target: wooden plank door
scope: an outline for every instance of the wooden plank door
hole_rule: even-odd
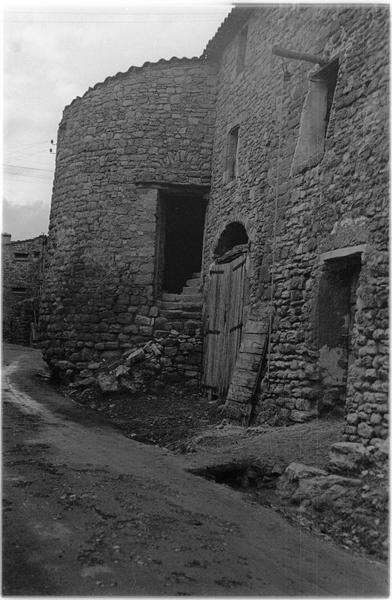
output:
[[[225,396],[229,386],[241,340],[243,324],[243,316],[246,280],[246,267],[247,253],[242,253],[228,262],[215,263],[210,271],[210,277],[209,296],[207,306],[208,313],[205,346],[204,377],[204,385],[213,389],[220,397]]]

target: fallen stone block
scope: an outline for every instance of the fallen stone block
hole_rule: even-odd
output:
[[[65,360],[60,360],[55,363],[55,367],[56,367],[61,370],[73,369],[75,366],[72,362]]]
[[[96,382],[95,378],[93,377],[86,377],[81,379],[80,379],[74,383],[74,387],[88,387],[95,384]]]
[[[337,498],[347,493],[349,488],[357,487],[361,485],[361,480],[357,479],[344,477],[337,475],[325,475],[327,476],[312,477],[307,479],[299,480],[298,487],[291,496],[290,500],[292,503],[299,504],[305,500],[309,500],[311,503],[328,500],[333,503]]]
[[[114,392],[119,391],[119,384],[117,380],[114,372],[109,373],[99,373],[97,376],[97,381],[100,388],[103,393]]]
[[[332,472],[341,473],[359,473],[364,467],[369,457],[368,451],[363,444],[352,442],[339,442],[332,445],[329,452],[329,457],[328,470]]]
[[[300,481],[307,478],[313,478],[319,476],[326,476],[329,474],[324,470],[299,463],[294,462],[289,464],[279,479],[277,485],[277,492],[283,497],[290,498],[298,488]]]
[[[299,463],[291,463],[279,479],[276,488],[279,495],[283,498],[289,499],[292,503],[300,505],[310,505],[319,510],[322,506],[331,505],[336,501],[346,496],[352,496],[353,490],[361,485],[361,479],[346,477],[334,474],[330,474],[326,471]]]
[[[144,359],[145,357],[145,353],[143,349],[142,348],[138,348],[138,349],[130,351],[125,354],[126,359],[126,363],[129,365],[134,364]]]
[[[130,369],[129,366],[122,364],[117,367],[115,371],[115,377],[118,378],[122,376],[124,376],[128,374]]]
[[[92,370],[96,370],[100,368],[101,364],[98,362],[90,362],[88,365],[88,369]]]
[[[301,423],[311,420],[317,417],[318,413],[317,410],[307,411],[309,410],[291,410],[290,417],[289,416],[290,421]]]

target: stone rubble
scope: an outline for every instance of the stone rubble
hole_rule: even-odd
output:
[[[198,363],[200,352],[200,342],[198,338],[171,330],[166,337],[156,338],[145,343],[141,343],[124,351],[121,357],[90,363],[70,385],[75,388],[84,388],[97,385],[103,394],[109,394],[124,391],[135,393],[142,391],[147,391],[157,385],[167,383],[182,383],[188,388],[200,386]],[[63,369],[69,367],[69,363],[60,365]]]

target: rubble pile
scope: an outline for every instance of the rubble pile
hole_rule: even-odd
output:
[[[166,383],[182,383],[188,388],[197,387],[200,382],[200,372],[199,368],[201,353],[201,343],[200,338],[184,333],[180,333],[173,329],[164,337],[156,338],[145,343],[140,343],[124,351],[121,357],[92,362],[88,364],[86,369],[82,370],[78,379],[69,385],[78,388],[87,388],[91,386],[97,386],[102,393],[125,392],[136,393],[147,390],[157,385],[161,386]]]
[[[387,559],[388,545],[388,491],[387,487],[388,475],[387,456],[388,450],[386,442],[370,448],[358,443],[342,442],[331,445],[327,470],[317,468],[294,462],[289,464],[277,483],[277,492],[281,499],[297,507],[297,516],[302,524],[314,526],[320,531],[341,542],[348,548],[362,548],[380,558]]]

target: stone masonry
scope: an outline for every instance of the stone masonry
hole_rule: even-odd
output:
[[[345,402],[347,440],[374,443],[387,436],[388,262],[388,12],[382,7],[276,7],[255,10],[247,22],[248,43],[244,70],[236,74],[238,38],[226,33],[225,23],[207,48],[206,57],[219,53],[220,61],[211,190],[206,225],[205,271],[211,262],[219,236],[228,222],[242,222],[251,240],[249,303],[251,318],[263,320],[265,312],[272,311],[274,316],[269,356],[269,372],[259,389],[256,410],[261,421],[272,413],[290,422],[303,421],[323,413],[336,389],[329,389],[323,371],[321,337],[327,333],[319,328],[334,329],[334,308],[322,286],[327,260],[345,261],[344,254],[360,253],[360,269],[356,289]],[[337,80],[331,104],[323,154],[314,166],[293,174],[293,159],[300,136],[301,116],[310,85],[309,75],[321,67],[307,62],[285,60],[273,55],[270,49],[275,45],[338,60]],[[226,132],[239,125],[238,176],[228,182],[225,176]],[[227,412],[238,419],[247,407],[231,401]],[[282,62],[290,75],[283,77]],[[270,301],[271,278],[273,282],[273,297]]]
[[[28,345],[37,340],[37,330],[39,315],[39,304],[42,286],[47,237],[43,235],[30,239],[17,241],[11,241],[11,235],[3,233],[2,238],[3,303],[3,314],[2,319],[4,340],[9,342]]]
[[[192,338],[198,330],[200,347],[200,323],[172,322],[160,314],[155,283],[155,275],[159,243],[157,237],[160,189],[172,186],[178,191],[205,190],[209,185],[214,115],[215,85],[214,67],[197,59],[174,59],[131,69],[95,86],[66,108],[59,127],[56,168],[51,213],[45,290],[41,305],[41,336],[44,355],[53,371],[69,380],[98,360],[117,358],[126,350],[153,337],[155,331],[168,333],[172,330]],[[199,347],[198,370],[200,374],[201,351]]]
[[[133,347],[164,336],[198,355],[186,377],[199,380],[202,364],[202,333],[198,319],[190,324],[164,313],[159,283],[160,211],[163,190],[208,198],[204,231],[202,279],[205,307],[210,293],[210,270],[222,232],[232,223],[241,223],[248,235],[246,317],[254,330],[268,332],[268,348],[258,387],[226,402],[227,416],[240,421],[249,413],[249,402],[253,402],[253,418],[261,422],[303,422],[334,410],[346,416],[345,440],[375,446],[387,437],[388,343],[388,10],[382,6],[275,6],[233,9],[200,58],[163,60],[109,78],[66,107],[59,127],[56,168],[49,233],[48,256],[40,325],[43,353],[52,370],[65,379],[88,379],[97,360],[115,360]],[[274,45],[320,57],[319,64],[279,57],[271,52]],[[260,372],[253,356],[253,369]]]

